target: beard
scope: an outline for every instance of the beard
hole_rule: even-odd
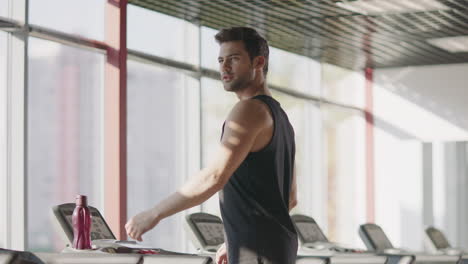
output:
[[[248,86],[251,81],[252,81],[253,77],[252,75],[247,73],[242,76],[240,76],[237,78],[232,79],[230,82],[224,82],[223,80],[223,84],[225,91],[228,91],[233,92],[241,90]]]

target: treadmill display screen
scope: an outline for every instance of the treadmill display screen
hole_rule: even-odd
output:
[[[376,250],[382,250],[389,249],[393,248],[393,246],[383,231],[379,228],[369,228],[368,230],[368,234],[369,236],[371,241],[375,244]]]
[[[327,238],[325,236],[322,232],[320,228],[316,223],[308,222],[296,222],[296,226],[299,232],[306,242],[307,243],[324,242],[328,242]]]
[[[222,223],[210,222],[197,222],[196,225],[204,239],[207,245],[212,246],[210,245],[216,246],[223,243],[224,241],[224,228]]]
[[[91,240],[102,239],[115,239],[111,232],[106,225],[104,221],[98,212],[94,212],[93,210],[89,210],[91,211],[91,222],[92,220],[91,229]],[[65,209],[66,210],[62,210],[65,216],[67,221],[71,228],[73,227],[72,220],[72,218],[73,210]]]
[[[440,231],[436,229],[432,229],[427,231],[427,233],[430,239],[433,243],[437,250],[438,249],[443,249],[450,248],[450,245],[444,234]]]

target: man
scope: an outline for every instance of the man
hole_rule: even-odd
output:
[[[142,234],[151,229],[160,221],[166,217],[204,202],[215,193],[220,191],[220,205],[225,229],[226,243],[218,250],[216,262],[234,264],[291,264],[295,262],[297,251],[297,236],[289,215],[290,209],[296,205],[296,188],[294,172],[295,143],[293,129],[285,113],[278,102],[272,98],[266,83],[269,51],[267,42],[254,29],[242,27],[221,30],[215,37],[220,46],[220,50],[218,59],[221,77],[225,90],[236,93],[239,101],[232,109],[223,126],[221,141],[216,160],[192,178],[176,192],[152,208],[131,218],[125,226],[129,236],[140,241]]]

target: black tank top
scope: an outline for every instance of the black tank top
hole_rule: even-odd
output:
[[[295,152],[294,132],[287,116],[277,101],[270,96],[259,95],[252,98],[263,102],[269,107],[274,123],[274,131],[270,142],[264,148],[257,152],[250,152],[245,159],[231,177],[220,193],[220,207],[225,229],[226,241],[228,250],[229,264],[248,263],[271,263],[292,264],[296,261],[297,247],[297,235],[289,214],[289,198],[292,182]],[[258,261],[243,261],[252,258],[258,259]]]

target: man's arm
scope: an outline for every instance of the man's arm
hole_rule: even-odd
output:
[[[289,200],[289,211],[291,211],[297,204],[298,203],[297,198],[297,192],[296,173],[296,167],[294,162],[293,172],[293,176],[291,188]]]
[[[220,146],[216,154],[216,160],[207,167],[200,171],[177,191],[162,201],[154,207],[135,216],[129,220],[125,226],[129,236],[140,241],[141,241],[141,235],[151,229],[161,220],[173,214],[200,204],[222,189],[233,173],[240,165],[251,150],[256,138],[263,129],[268,125],[269,113],[265,106],[260,102],[256,100],[245,100],[237,103],[232,110],[226,121],[223,135]]]

